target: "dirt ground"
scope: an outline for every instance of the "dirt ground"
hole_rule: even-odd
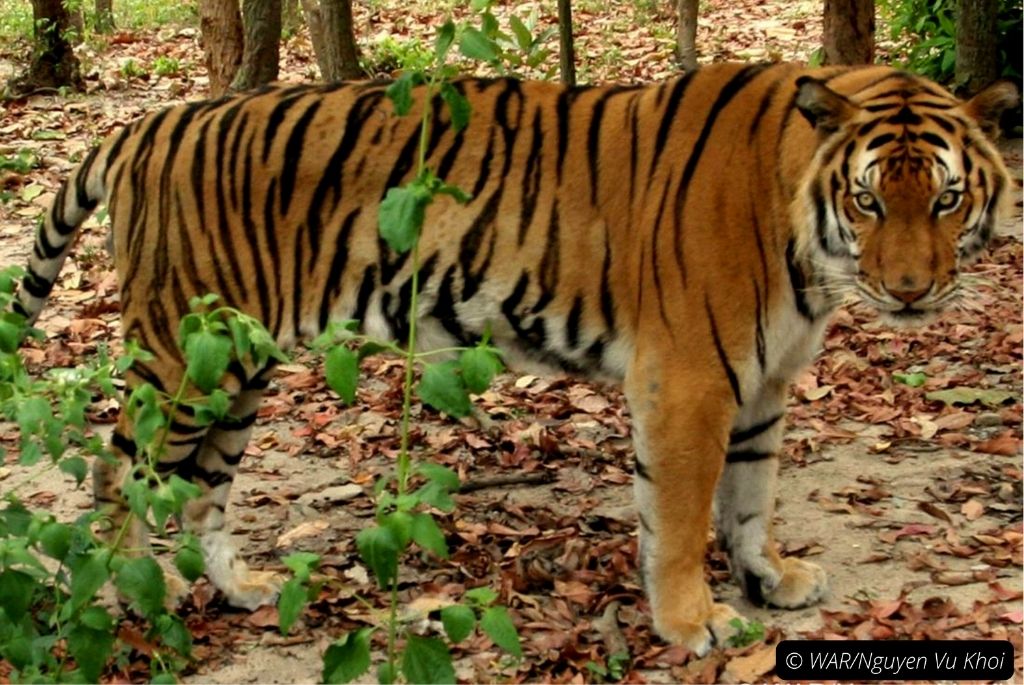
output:
[[[786,553],[813,559],[830,573],[831,593],[821,605],[793,612],[751,607],[730,580],[723,555],[709,547],[709,576],[716,594],[768,629],[765,641],[696,658],[653,637],[636,574],[628,416],[617,391],[571,380],[507,374],[477,403],[497,424],[488,432],[418,408],[416,431],[425,457],[450,465],[470,485],[455,514],[441,519],[453,555],[446,561],[413,557],[403,569],[402,599],[407,611],[428,610],[478,584],[499,588],[521,631],[526,660],[510,664],[485,637],[472,637],[456,651],[459,678],[471,682],[504,680],[600,682],[594,668],[625,645],[632,659],[624,677],[633,681],[746,681],[772,678],[772,646],[781,638],[841,637],[864,639],[989,637],[1011,639],[1017,648],[1016,681],[1021,682],[1021,218],[1019,197],[1015,215],[1003,226],[992,252],[971,270],[980,281],[977,311],[955,312],[923,331],[889,331],[858,309],[838,313],[821,360],[794,384],[775,528]],[[270,390],[232,495],[231,529],[253,565],[282,571],[281,555],[300,549],[321,554],[325,586],[289,637],[276,632],[276,609],[234,612],[201,580],[183,610],[195,640],[196,662],[186,682],[287,683],[319,681],[322,651],[342,632],[372,623],[383,604],[355,550],[353,537],[373,516],[372,481],[395,461],[399,370],[392,360],[370,360],[356,406],[343,409],[325,388],[321,375],[300,361],[284,367]],[[17,200],[0,208],[0,266],[23,263],[31,246],[33,222],[71,163],[97,133],[96,121],[122,123],[156,104],[187,96],[203,79],[117,85],[116,69],[101,67],[97,91],[69,102],[42,95],[0,115],[0,154],[31,145],[44,162],[15,187]],[[27,353],[35,369],[71,364],[117,334],[116,287],[101,248],[105,231],[93,221],[39,323],[51,339]],[[702,37],[729,58],[797,57],[817,36],[805,16],[766,2],[712,3]],[[68,519],[91,507],[89,481],[81,490],[57,475],[39,480],[28,501]],[[637,65],[658,56],[634,35],[622,45],[622,71],[591,61],[592,72],[625,78],[658,76]],[[1006,402],[955,404],[927,399],[928,392],[963,388],[1004,393]],[[585,22],[584,43],[594,53],[613,22]],[[1018,179],[1022,171],[1020,139],[1003,144],[1004,154]],[[194,36],[185,34],[163,49],[197,58]],[[301,73],[309,48],[284,55],[289,74]],[[925,372],[926,386],[913,389],[894,380],[896,374]],[[68,132],[57,144],[31,135],[40,127]],[[743,9],[755,16],[738,32],[724,28]],[[113,407],[99,407],[98,431],[109,430]],[[149,50],[136,38],[113,49]],[[0,466],[0,489],[17,471]],[[436,630],[427,613],[408,619]],[[9,449],[14,435],[3,427],[0,439]],[[139,673],[130,665],[113,679]],[[383,12],[374,21],[396,22]],[[43,192],[21,194],[36,184]]]

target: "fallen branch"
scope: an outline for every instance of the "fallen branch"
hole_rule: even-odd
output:
[[[504,487],[514,485],[528,484],[532,485],[549,483],[555,480],[554,475],[546,471],[524,474],[498,476],[469,480],[462,484],[459,489],[459,494],[495,487]]]

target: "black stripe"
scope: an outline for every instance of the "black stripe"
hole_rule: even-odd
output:
[[[591,191],[591,204],[597,207],[597,201],[599,189],[600,153],[600,138],[602,122],[607,99],[614,94],[614,89],[604,92],[593,104],[592,114],[588,132],[588,140],[587,144]]]
[[[538,279],[541,293],[539,298],[532,309],[532,313],[538,313],[544,309],[555,296],[560,278],[561,266],[561,248],[559,217],[559,205],[557,197],[552,205],[543,257],[538,272]]]
[[[762,372],[764,372],[766,363],[766,347],[764,333],[764,327],[762,319],[762,300],[759,286],[756,279],[752,277],[755,299],[755,338],[757,359]]]
[[[285,152],[282,167],[280,190],[281,195],[280,210],[282,215],[287,215],[292,199],[292,195],[298,175],[298,170],[302,154],[306,146],[305,135],[312,121],[320,107],[320,101],[314,100],[294,125],[285,145]],[[310,238],[311,248],[314,250],[319,236],[310,232]]]
[[[661,198],[653,229],[651,243],[652,265],[652,273],[659,309],[660,317],[667,330],[673,331],[668,319],[665,307],[664,296],[661,281],[660,265],[659,260],[660,248],[658,244],[664,209],[667,203],[667,196],[671,183],[671,171],[664,185]],[[685,265],[681,273],[683,287],[686,285]]]
[[[469,229],[464,235],[460,242],[458,259],[462,270],[463,288],[461,298],[464,303],[475,295],[491,264],[496,244],[495,223],[503,189],[503,184],[489,198]],[[478,268],[473,268],[474,262],[479,259],[482,251],[483,257]],[[488,240],[486,250],[483,249],[484,239]]]
[[[815,318],[811,311],[806,298],[807,280],[805,273],[800,266],[796,263],[795,252],[795,242],[792,238],[787,242],[786,251],[786,262],[789,279],[794,295],[795,305],[797,310],[803,317],[809,321],[813,321]]]
[[[277,136],[277,131],[283,122],[290,108],[299,102],[302,92],[297,93],[291,90],[277,93],[270,97],[280,97],[274,106],[269,117],[267,118],[263,144],[262,161],[265,165],[268,161],[271,148]]]
[[[659,98],[666,88],[672,88],[665,110],[662,115],[655,141],[654,152],[648,174],[648,188],[653,178],[656,165],[665,147],[668,135],[685,92],[695,72],[691,72],[681,77],[670,86],[666,86],[658,91]]]
[[[769,85],[767,91],[761,99],[758,109],[751,121],[748,131],[748,144],[752,142],[760,126],[761,121],[767,112],[774,99],[775,95],[785,78],[780,78]]]
[[[578,347],[579,341],[581,320],[583,304],[583,298],[578,294],[573,298],[573,303],[566,321],[566,339],[568,347],[573,351]]]
[[[647,467],[640,458],[636,458],[634,462],[634,470],[636,474],[643,479],[651,482],[652,478]]]
[[[96,158],[99,148],[95,147],[90,150],[87,156],[81,163],[78,170],[75,181],[76,201],[80,208],[89,211],[95,208],[97,200],[89,195],[87,187],[87,181],[88,177],[91,173],[91,168]]]
[[[137,447],[134,441],[126,437],[116,430],[112,433],[111,440],[111,446],[131,458],[134,458],[137,454]]]
[[[604,232],[604,256],[602,265],[601,282],[601,309],[607,331],[610,333],[615,330],[615,325],[614,302],[611,287],[611,274],[610,274],[611,262],[610,229],[605,221]]]
[[[347,262],[349,251],[349,241],[353,227],[362,210],[361,207],[357,207],[346,216],[336,238],[330,269],[320,298],[319,325],[321,330],[325,329],[328,323],[331,307],[341,289],[343,272]]]
[[[782,419],[783,415],[779,414],[746,428],[737,430],[730,432],[729,441],[731,445],[739,444],[758,436],[770,429]]]
[[[865,149],[869,151],[876,149],[892,141],[896,140],[897,136],[893,133],[885,133],[876,137],[869,142]]]
[[[726,84],[721,90],[704,119],[704,125],[689,155],[680,180],[674,207],[674,256],[685,287],[685,265],[683,259],[683,238],[681,228],[689,187],[708,140],[720,114],[729,103],[745,86],[765,69],[765,65],[751,65],[740,69]]]
[[[356,302],[356,307],[353,314],[353,319],[360,322],[360,324],[364,323],[369,301],[376,287],[376,275],[377,269],[376,265],[370,265],[364,270],[363,277],[358,292]]]
[[[34,297],[39,298],[44,298],[48,296],[53,287],[53,282],[47,280],[30,270],[22,279],[22,289]]]
[[[540,187],[541,175],[540,154],[543,142],[543,135],[541,125],[541,109],[537,108],[534,114],[531,143],[522,177],[520,220],[518,236],[518,245],[522,246],[533,218],[537,204]]]
[[[738,377],[733,369],[725,351],[717,327],[714,315],[710,303],[709,297],[705,295],[705,306],[711,330],[712,337],[715,348],[728,380],[737,405],[742,406],[743,402]]]
[[[740,450],[733,452],[727,452],[726,459],[726,463],[745,463],[759,461],[776,457],[774,452],[764,452],[752,450]]]
[[[921,133],[920,134],[920,138],[925,141],[943,150],[949,150],[949,146],[944,138],[936,134],[926,131]]]

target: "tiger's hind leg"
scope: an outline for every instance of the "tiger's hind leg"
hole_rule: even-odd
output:
[[[275,600],[282,582],[276,573],[252,571],[239,554],[229,532],[225,530],[226,508],[232,482],[249,439],[263,393],[269,383],[270,369],[266,369],[247,380],[241,369],[237,368],[228,389],[237,391],[228,416],[212,425],[198,440],[192,437],[193,451],[186,461],[174,467],[174,471],[198,485],[203,492],[199,498],[186,503],[183,514],[184,529],[199,535],[208,579],[223,592],[231,606],[252,610]]]
[[[741,412],[731,433],[724,471],[717,490],[715,504],[715,526],[719,543],[729,554],[733,577],[740,583],[751,602],[758,605],[766,604],[782,608],[798,608],[815,603],[825,596],[828,586],[826,574],[818,565],[798,559],[780,557],[771,529],[775,506],[778,457],[782,444],[786,385],[777,382],[765,388],[756,402],[751,403]]]

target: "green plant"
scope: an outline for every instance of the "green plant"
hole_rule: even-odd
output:
[[[586,667],[591,673],[604,681],[621,681],[628,671],[631,660],[629,654],[622,652],[618,652],[608,656],[605,664],[601,664],[593,661],[588,661]]]
[[[737,617],[731,620],[730,624],[737,632],[726,641],[729,647],[744,647],[759,641],[763,641],[765,637],[765,632],[764,625],[760,622],[755,620],[744,623],[743,619]]]
[[[35,153],[31,150],[26,148],[21,148],[16,154],[11,156],[5,155],[0,155],[0,171],[11,171],[22,175],[26,174],[39,165],[39,160]]]
[[[386,349],[402,355],[406,361],[398,461],[394,475],[376,482],[376,523],[357,534],[357,546],[364,561],[390,597],[390,608],[383,625],[344,634],[325,652],[323,678],[328,683],[351,682],[371,667],[370,640],[379,629],[386,635],[386,659],[378,665],[376,676],[380,682],[454,682],[455,676],[448,645],[442,638],[419,636],[400,624],[398,616],[398,583],[400,559],[414,544],[425,552],[444,558],[448,555],[447,542],[432,512],[450,513],[455,506],[450,494],[460,486],[458,476],[447,467],[413,460],[410,450],[410,414],[414,387],[423,402],[457,417],[470,413],[469,392],[482,393],[502,366],[495,350],[488,345],[486,335],[478,346],[416,353],[418,298],[419,242],[427,206],[444,194],[462,203],[470,199],[463,191],[444,182],[426,165],[426,151],[436,109],[429,104],[439,98],[446,106],[454,130],[465,128],[471,115],[468,103],[450,81],[458,72],[446,62],[451,47],[457,43],[462,54],[503,69],[507,57],[498,44],[496,23],[487,3],[475,3],[482,23],[480,28],[446,22],[438,31],[430,64],[419,70],[408,70],[386,91],[399,117],[411,112],[416,97],[420,99],[420,137],[414,178],[404,186],[390,188],[378,210],[381,236],[396,253],[411,253],[412,275],[408,316],[408,336],[403,347],[358,336],[352,323],[331,327],[313,345],[326,350],[325,367],[327,383],[346,401],[353,401],[358,380],[359,360],[367,354]],[[517,658],[521,656],[518,634],[505,607],[495,604],[498,594],[488,588],[476,588],[465,593],[461,601],[440,610],[444,635],[451,644],[459,643],[478,627],[498,645]],[[425,361],[438,353],[458,354],[457,359],[437,362]],[[533,36],[523,35],[519,43],[535,48]],[[419,384],[414,384],[416,367],[422,369]]]
[[[178,76],[183,72],[178,58],[163,56],[156,56],[153,62],[152,67],[153,72],[159,76]]]
[[[361,66],[369,74],[390,74],[400,70],[423,71],[429,68],[433,63],[434,55],[430,48],[418,38],[399,39],[386,35],[371,45],[363,57]]]
[[[140,78],[148,75],[145,69],[140,66],[134,59],[129,58],[121,65],[120,74],[126,79]]]
[[[38,334],[8,308],[20,269],[9,268],[0,273],[0,368],[0,416],[18,426],[20,435],[18,465],[31,471],[23,480],[4,488],[0,519],[0,654],[11,666],[12,682],[66,682],[97,681],[109,658],[120,648],[116,636],[125,617],[115,617],[95,599],[98,589],[111,579],[144,625],[147,639],[154,641],[150,665],[154,674],[176,671],[189,655],[191,639],[183,621],[164,607],[166,584],[161,568],[151,557],[131,557],[121,548],[128,522],[106,542],[95,539],[89,526],[104,521],[101,513],[88,514],[71,523],[57,522],[51,514],[29,510],[18,494],[46,472],[56,468],[81,484],[88,468],[82,453],[101,459],[111,459],[102,440],[90,430],[86,415],[94,395],[114,396],[113,377],[147,354],[130,343],[124,356],[114,361],[102,348],[96,359],[73,368],[51,370],[43,379],[31,379],[17,350],[22,338]],[[160,482],[152,460],[144,460],[135,470],[146,486],[133,491],[132,513],[161,523],[198,489],[176,477]],[[179,540],[176,561],[186,576],[203,569],[194,538],[185,535]],[[150,412],[148,425],[156,432],[167,426],[161,414]],[[161,484],[156,489],[147,486],[154,478]]]
[[[890,38],[896,42],[896,54],[907,68],[937,81],[947,83],[953,82],[956,56],[956,0],[883,0],[879,5],[880,11],[889,26]],[[1002,76],[1019,78],[1021,74],[1020,60],[1021,12],[1021,0],[1000,0],[996,35],[988,38],[1000,45],[1000,68]]]

